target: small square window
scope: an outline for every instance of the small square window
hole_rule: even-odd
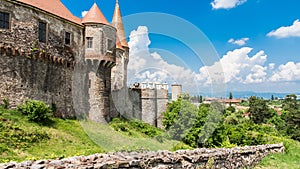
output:
[[[86,38],[87,40],[87,48],[93,48],[93,37],[88,37]]]
[[[5,29],[9,29],[10,25],[10,18],[9,13],[1,12],[0,13],[0,28]]]
[[[47,24],[44,22],[39,22],[38,29],[38,36],[39,42],[43,42],[46,43],[47,35]]]
[[[65,32],[65,43],[66,45],[70,45],[71,41],[71,34],[69,32]]]

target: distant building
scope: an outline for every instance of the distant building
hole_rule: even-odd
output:
[[[203,102],[203,103],[208,104],[213,103],[211,102],[216,102],[223,103],[227,106],[231,105],[234,106],[240,106],[241,104],[242,103],[246,101],[243,99],[227,99],[211,98],[205,98]]]

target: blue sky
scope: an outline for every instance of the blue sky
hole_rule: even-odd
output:
[[[197,87],[186,85],[186,90],[193,92],[197,91],[201,92],[210,90],[213,83],[214,78],[212,74],[217,74],[215,70],[218,60],[213,60],[216,62],[205,62],[191,50],[190,44],[195,44],[201,47],[202,40],[211,43],[219,57],[219,61],[223,67],[224,73],[223,81],[226,86],[226,90],[235,91],[282,92],[300,92],[300,24],[298,20],[300,16],[299,8],[300,4],[300,0],[289,0],[285,1],[273,0],[187,0],[183,1],[175,0],[119,0],[122,14],[128,23],[124,22],[127,35],[131,45],[137,45],[141,51],[147,50],[142,54],[150,56],[147,58],[141,58],[139,52],[133,51],[129,66],[138,66],[132,61],[149,63],[153,62],[151,67],[158,65],[162,66],[165,72],[173,77],[171,79],[162,73],[153,73],[157,70],[139,70],[136,68],[129,69],[129,75],[136,77],[136,73],[140,73],[140,79],[134,79],[132,80],[154,79],[152,80],[192,84],[184,78],[190,78]],[[131,20],[136,13],[153,12],[167,14],[181,18],[203,32],[203,36],[186,39],[182,42],[171,36],[163,34],[161,35],[157,34],[148,22],[155,22],[155,20],[147,21],[147,17],[143,20],[136,19],[134,25]],[[81,17],[82,11],[88,10],[94,2],[93,0],[77,1],[61,0],[75,16]],[[109,21],[111,20],[115,4],[115,0],[96,0],[96,2]],[[164,23],[156,23],[158,25],[171,30],[179,29],[183,34],[193,34],[193,32],[185,32],[186,28],[181,25],[174,27],[169,27]],[[170,69],[179,69],[179,72]],[[183,75],[174,76],[176,73]],[[205,70],[211,75],[207,75]],[[150,42],[143,46],[148,41]]]

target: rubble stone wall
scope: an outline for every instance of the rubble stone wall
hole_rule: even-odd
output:
[[[241,147],[226,149],[225,148],[209,149],[181,150],[174,152],[165,151],[136,153],[138,152],[122,153],[98,154],[87,156],[82,156],[72,157],[60,160],[50,160],[28,161],[20,163],[14,163],[0,164],[0,168],[65,168],[93,168],[97,169],[104,168],[129,168],[133,169],[140,168],[153,168],[157,169],[180,168],[191,168],[195,169],[202,168],[228,169],[243,168],[252,168],[260,162],[262,158],[263,158],[270,154],[277,153],[284,153],[284,147],[282,143],[281,144],[265,145]]]
[[[11,107],[14,107],[25,99],[33,99],[42,100],[49,104],[55,104],[57,109],[57,116],[68,117],[74,117],[74,113],[72,99],[72,75],[74,64],[79,60],[83,58],[82,52],[83,46],[82,44],[83,40],[83,27],[52,15],[36,8],[24,5],[16,1],[12,1],[0,0],[0,11],[9,13],[10,17],[10,29],[0,29],[0,92],[0,100],[4,99],[8,99]],[[39,21],[47,22],[47,43],[38,42],[38,29]],[[69,32],[71,35],[70,45],[64,43],[65,32]]]

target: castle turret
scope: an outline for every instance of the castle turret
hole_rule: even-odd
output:
[[[176,101],[182,93],[182,85],[180,84],[172,84],[172,101]]]
[[[122,17],[119,4],[118,1],[119,0],[116,0],[116,3],[113,17],[112,21],[112,25],[117,29],[117,34],[122,46],[123,47],[127,47],[128,49],[128,44],[126,39],[126,35],[124,29],[123,20],[122,22]]]
[[[118,0],[116,2],[113,18],[112,21],[112,26],[113,26],[117,29],[116,38],[117,36],[116,47],[116,66],[112,68],[112,94],[113,102],[111,105],[111,113],[114,114],[118,113],[122,114],[126,114],[128,112],[125,108],[127,104],[125,101],[129,99],[122,99],[122,101],[119,100],[120,97],[125,98],[129,97],[128,96],[127,83],[127,67],[129,60],[129,49],[123,24],[122,17]]]
[[[126,34],[125,34],[123,22],[119,4],[117,0],[116,3],[113,17],[112,21],[112,25],[117,29],[116,56],[116,65],[112,70],[112,89],[115,90],[120,90],[127,87],[127,67],[129,60],[129,49],[128,44],[126,38]]]
[[[106,122],[110,120],[112,116],[110,113],[111,93],[111,71],[112,67],[116,65],[116,55],[115,51],[116,45],[116,28],[110,25],[99,8],[95,2],[94,4],[88,12],[82,19],[82,23],[85,27],[85,59],[87,64],[88,72],[88,90],[90,109],[88,114],[89,118],[97,122]]]
[[[88,59],[96,59],[102,61],[104,61],[107,66],[113,66],[116,60],[115,59],[114,51],[116,46],[116,28],[110,25],[105,17],[95,2],[94,4],[88,12],[83,18],[82,20],[82,24],[84,24],[85,28],[85,58]]]

